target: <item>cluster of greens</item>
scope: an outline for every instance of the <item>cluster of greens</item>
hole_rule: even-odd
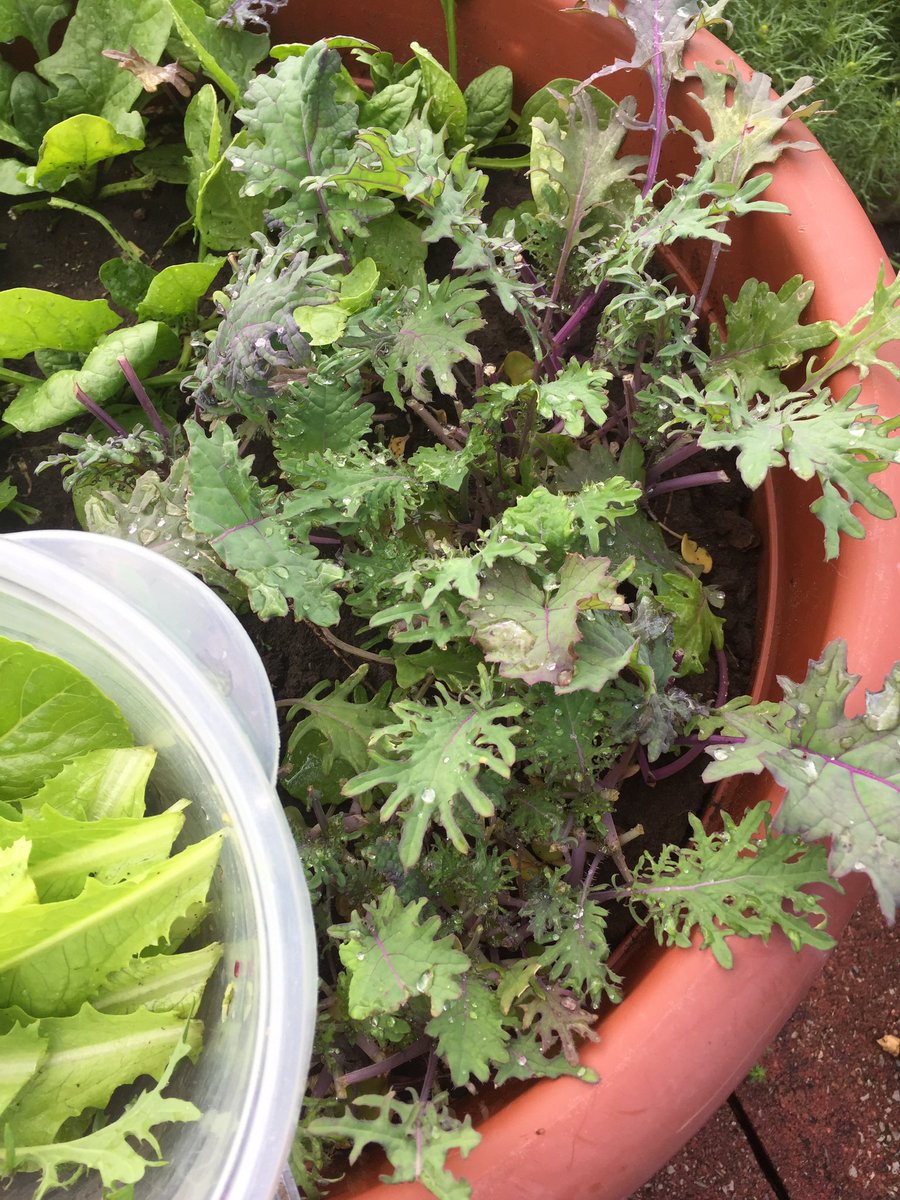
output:
[[[5,1148],[0,1177],[40,1172],[35,1197],[94,1169],[108,1188],[135,1183],[152,1163],[131,1144],[144,1143],[160,1155],[152,1128],[167,1122],[199,1119],[195,1105],[162,1094],[177,1063],[186,1056],[195,1059],[201,1048],[202,1026],[195,1016],[204,987],[221,954],[219,944],[173,954],[206,914],[205,900],[222,841],[218,833],[169,857],[188,803],[182,800],[155,816],[144,816],[144,792],[156,755],[149,747],[135,747],[119,709],[71,666],[26,644],[0,639],[0,913],[0,1132]],[[106,1110],[116,1090],[149,1075],[157,1084],[107,1114]]]
[[[636,40],[630,67],[647,68],[654,86],[649,159],[621,155],[625,132],[639,124],[633,101],[617,106],[587,82],[556,78],[514,112],[510,71],[498,65],[463,88],[418,42],[404,61],[350,36],[274,47],[275,67],[250,78],[221,47],[243,9],[258,26],[270,5],[237,5],[224,25],[195,0],[153,0],[194,54],[184,61],[209,77],[187,104],[181,157],[199,260],[154,273],[128,248],[101,273],[126,322],[104,301],[76,301],[23,289],[0,295],[0,354],[35,364],[0,374],[19,388],[3,417],[19,430],[46,430],[87,409],[108,427],[62,434],[64,479],[86,528],[133,539],[175,559],[263,619],[292,615],[359,668],[292,701],[284,783],[320,929],[321,1012],[308,1101],[292,1165],[310,1198],[369,1142],[384,1148],[397,1181],[418,1179],[445,1200],[469,1194],[444,1166],[449,1150],[469,1151],[479,1136],[454,1107],[453,1089],[566,1074],[591,1078],[576,1056],[601,1000],[621,997],[606,938],[610,904],[624,904],[666,944],[687,945],[695,935],[727,966],[730,937],[784,932],[794,945],[830,945],[818,899],[803,887],[858,869],[871,875],[888,916],[900,895],[898,675],[854,719],[842,715],[854,683],[837,644],[776,704],[728,703],[726,631],[709,555],[653,518],[656,497],[722,481],[698,454],[728,451],[749,489],[781,466],[822,485],[815,505],[828,557],[863,530],[854,507],[891,518],[892,503],[871,478],[898,460],[890,424],[852,390],[834,396],[828,381],[850,364],[865,375],[900,332],[900,284],[873,279],[873,299],[846,325],[801,322],[814,286],[796,276],[777,291],[751,279],[706,334],[700,321],[731,219],[784,209],[764,198],[789,105],[809,90],[805,80],[774,101],[765,75],[743,81],[701,68],[695,174],[670,184],[657,177],[670,81],[682,77],[684,43],[725,5],[629,0],[622,13]],[[714,833],[692,821],[692,845],[626,861],[614,812],[623,778],[637,769],[652,783],[693,762],[708,748],[707,780],[768,768],[789,791],[773,836],[760,809]],[[687,237],[710,243],[709,269],[697,295],[683,295],[655,266],[659,251]],[[518,200],[505,209],[489,202],[491,180],[524,167]],[[232,251],[209,317],[197,306],[225,262],[206,251]],[[182,420],[179,382],[194,414]],[[142,407],[118,408],[129,389]]]
[[[743,0],[729,11],[733,28],[727,40],[749,63],[769,71],[777,90],[784,88],[801,72],[813,74],[825,111],[816,135],[874,218],[897,220],[900,210],[900,11],[892,0],[846,2],[842,0]]]

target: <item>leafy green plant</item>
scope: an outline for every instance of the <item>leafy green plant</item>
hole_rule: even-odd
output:
[[[768,72],[779,92],[801,73],[812,75],[825,111],[816,134],[874,219],[895,219],[900,213],[900,66],[897,49],[900,40],[900,18],[894,3],[815,3],[810,0],[746,0],[728,10],[733,27],[728,41],[752,65]]]
[[[723,453],[750,490],[781,467],[821,485],[814,505],[827,558],[863,530],[855,506],[884,519],[895,514],[876,477],[897,459],[892,422],[830,383],[844,367],[895,369],[882,348],[900,334],[900,284],[873,279],[873,298],[845,325],[802,322],[814,285],[796,276],[777,290],[749,279],[707,333],[699,321],[733,220],[783,209],[765,197],[788,114],[814,116],[803,79],[774,101],[764,75],[744,81],[700,67],[695,172],[670,183],[658,178],[671,80],[684,77],[683,46],[725,6],[630,0],[621,14],[636,38],[633,58],[604,69],[646,68],[654,88],[648,158],[620,153],[636,103],[615,104],[587,81],[555,79],[514,114],[510,72],[494,67],[465,87],[416,41],[404,62],[353,36],[273,47],[275,66],[233,94],[212,39],[194,49],[208,77],[185,113],[189,205],[203,263],[171,289],[131,268],[111,272],[137,322],[71,300],[55,322],[10,321],[7,353],[52,368],[43,382],[2,369],[21,388],[4,415],[20,429],[47,429],[86,407],[111,433],[65,434],[60,465],[86,527],[135,540],[180,562],[262,619],[292,615],[358,669],[283,702],[291,728],[282,777],[319,924],[322,1000],[310,1095],[292,1161],[311,1197],[370,1142],[383,1148],[399,1180],[419,1179],[441,1198],[469,1194],[444,1166],[449,1149],[467,1154],[479,1136],[458,1113],[454,1091],[486,1082],[593,1075],[578,1062],[578,1040],[592,1037],[597,1005],[622,996],[606,938],[612,904],[624,905],[666,945],[704,944],[727,967],[733,938],[784,933],[794,945],[830,946],[816,884],[865,869],[891,917],[900,891],[896,680],[891,676],[861,719],[843,716],[853,681],[835,643],[777,706],[728,699],[727,630],[707,553],[657,520],[659,498],[723,482]],[[758,808],[714,831],[693,820],[691,844],[627,860],[615,805],[629,772],[656,783],[681,771],[706,752],[708,780],[769,768],[790,793],[774,823]],[[658,269],[658,252],[687,237],[710,243],[709,266],[695,296],[682,294]],[[206,319],[196,309],[214,273],[205,250],[241,247]],[[489,204],[490,174],[528,167],[510,208]],[[170,0],[186,45],[196,25]],[[258,23],[272,4],[231,6]],[[179,382],[193,409],[177,423]],[[500,353],[484,349],[491,330],[500,329]],[[143,413],[117,407],[130,389]]]
[[[165,1122],[198,1120],[195,1105],[162,1095],[176,1063],[201,1052],[202,1024],[195,1016],[206,981],[222,953],[218,943],[177,954],[172,953],[199,922],[222,840],[218,833],[169,857],[188,802],[182,800],[156,816],[144,816],[144,792],[156,755],[150,747],[135,747],[118,708],[71,666],[26,644],[0,639],[3,688],[0,698],[0,908],[4,917],[0,946],[0,1127],[5,1147],[2,1177],[39,1173],[36,1197],[92,1168],[108,1188],[133,1184],[155,1160],[140,1154],[128,1140],[135,1137],[160,1153],[151,1129]],[[149,1075],[157,1086],[139,1093],[122,1113],[104,1113],[116,1090]]]

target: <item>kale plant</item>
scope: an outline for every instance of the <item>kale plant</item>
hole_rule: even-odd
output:
[[[309,1196],[371,1142],[383,1147],[398,1181],[417,1179],[448,1200],[469,1194],[444,1166],[448,1150],[469,1151],[478,1139],[455,1094],[478,1083],[590,1074],[577,1060],[601,1000],[621,997],[606,938],[612,904],[623,904],[665,944],[684,945],[697,935],[727,967],[731,939],[783,931],[794,945],[830,946],[822,906],[806,885],[865,869],[891,917],[900,891],[898,680],[892,675],[861,719],[843,716],[853,680],[836,645],[775,706],[730,700],[722,598],[708,552],[657,519],[659,497],[723,481],[701,452],[727,450],[748,489],[782,466],[822,487],[814,506],[828,558],[863,531],[854,506],[886,519],[895,511],[874,478],[897,459],[890,421],[828,384],[843,367],[888,366],[881,348],[900,333],[900,284],[873,280],[874,298],[846,325],[801,322],[814,286],[796,276],[777,290],[750,279],[707,334],[699,321],[732,220],[783,209],[765,197],[788,111],[810,116],[807,79],[773,101],[765,75],[744,80],[700,68],[695,173],[671,183],[657,177],[670,81],[684,76],[684,44],[725,5],[629,0],[622,13],[636,37],[630,67],[647,68],[654,82],[650,157],[622,156],[622,140],[637,121],[634,101],[615,105],[589,81],[555,80],[513,114],[511,73],[495,66],[465,88],[418,42],[406,62],[350,37],[276,48],[276,65],[244,90],[230,146],[210,84],[189,106],[190,151],[202,168],[192,207],[202,243],[211,244],[203,196],[227,170],[229,194],[265,213],[266,228],[248,232],[212,319],[197,326],[180,378],[194,413],[160,457],[136,467],[146,441],[118,444],[115,472],[133,452],[135,469],[83,505],[89,526],[144,540],[266,618],[291,614],[358,669],[283,702],[291,727],[282,777],[320,931],[321,1012],[307,1108],[293,1162]],[[622,845],[641,836],[615,815],[623,780],[637,770],[651,783],[679,772],[708,751],[707,780],[768,767],[789,793],[773,827],[760,808],[714,832],[693,821],[691,844],[627,862]],[[696,296],[682,294],[656,266],[658,251],[686,237],[710,243],[709,269]],[[495,212],[487,205],[489,174],[503,165],[527,163],[520,202]],[[72,473],[97,467],[97,448],[80,443]],[[502,329],[503,353],[485,360],[486,329]],[[362,89],[337,46],[370,75]]]

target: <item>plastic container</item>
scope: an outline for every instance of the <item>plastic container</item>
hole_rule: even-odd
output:
[[[183,840],[192,842],[223,826],[228,830],[211,892],[213,914],[203,933],[224,943],[224,956],[207,988],[200,1014],[206,1028],[203,1052],[196,1065],[182,1064],[169,1090],[195,1102],[204,1114],[199,1122],[165,1128],[159,1137],[167,1167],[149,1170],[135,1189],[136,1200],[268,1200],[274,1195],[286,1159],[308,1071],[316,1009],[317,974],[314,925],[298,858],[274,788],[278,746],[274,704],[261,662],[235,616],[202,583],[176,565],[138,546],[91,534],[49,531],[0,536],[0,636],[26,641],[73,664],[119,704],[138,743],[154,745],[160,754],[152,779],[155,804],[189,797]],[[6,1194],[15,1200],[32,1195],[32,1177],[23,1176]],[[94,1200],[97,1183],[85,1180],[69,1193],[75,1200]]]

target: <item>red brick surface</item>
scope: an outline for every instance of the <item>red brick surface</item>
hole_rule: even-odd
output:
[[[678,1156],[632,1196],[632,1200],[746,1200],[776,1200],[747,1143],[729,1108],[724,1105]]]

